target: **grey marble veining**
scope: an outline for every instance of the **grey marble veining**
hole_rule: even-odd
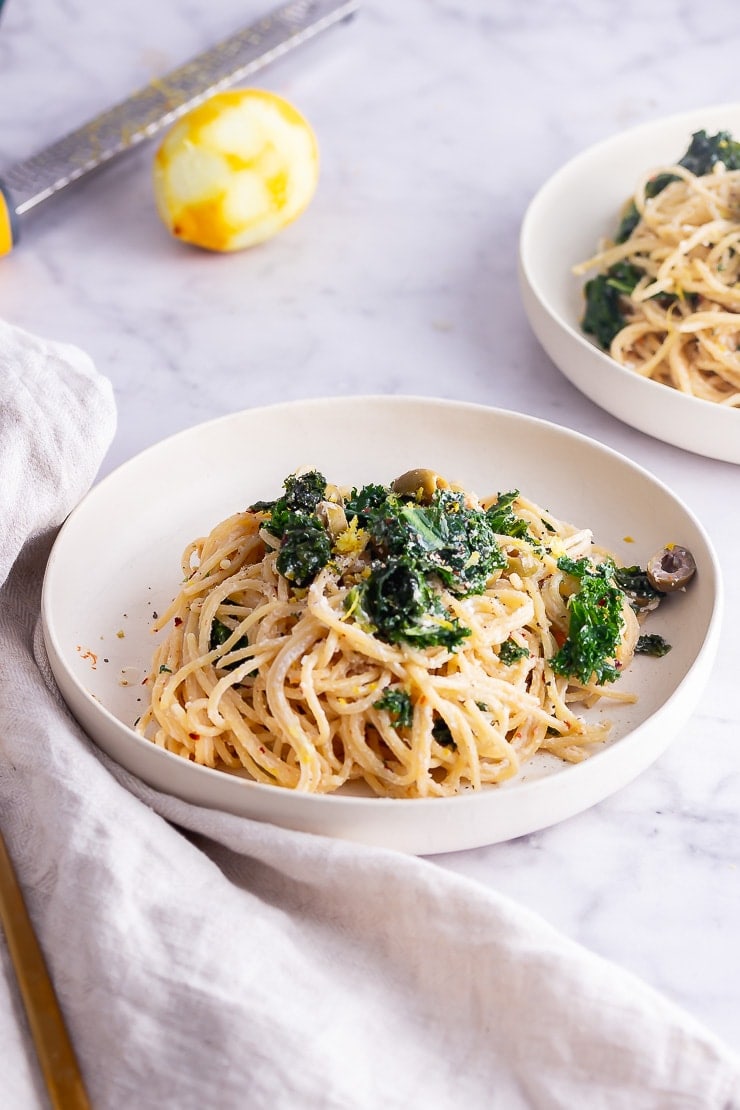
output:
[[[153,208],[150,146],[84,184],[29,222],[18,250],[0,262],[0,315],[33,331],[81,344],[115,383],[120,427],[103,472],[176,430],[233,410],[277,400],[340,393],[417,393],[470,400],[520,410],[573,427],[630,456],[670,485],[703,521],[718,551],[726,579],[726,615],[719,658],[697,711],[661,759],[629,786],[585,814],[521,840],[439,858],[438,864],[467,874],[533,908],[572,938],[637,973],[740,1049],[740,706],[737,694],[740,659],[734,625],[739,609],[740,469],[685,453],[629,429],[579,395],[545,356],[527,327],[516,284],[518,228],[529,200],[552,171],[592,142],[643,120],[736,98],[740,8],[730,0],[700,5],[668,2],[520,3],[513,0],[367,0],[353,24],[264,72],[259,83],[293,99],[315,126],[323,159],[319,191],[306,215],[265,246],[233,256],[210,256],[170,241]],[[211,6],[180,0],[107,5],[9,0],[0,20],[0,171],[261,13],[270,4],[229,0]]]

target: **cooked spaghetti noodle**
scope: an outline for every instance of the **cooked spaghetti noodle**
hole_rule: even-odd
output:
[[[400,495],[376,485],[352,494],[327,485],[312,514],[330,538],[330,556],[304,587],[279,569],[286,541],[275,536],[276,502],[236,513],[187,546],[182,561],[184,580],[178,596],[156,622],[155,631],[171,627],[155,654],[149,679],[151,702],[136,729],[160,746],[200,765],[248,774],[253,780],[308,792],[332,792],[350,780],[363,780],[374,794],[395,797],[441,796],[510,779],[535,752],[545,751],[578,762],[608,735],[608,723],[588,724],[572,710],[575,703],[590,705],[602,697],[633,702],[634,696],[597,683],[595,674],[579,678],[557,672],[553,664],[569,634],[570,604],[579,587],[573,571],[612,565],[608,553],[595,547],[590,531],[564,523],[515,492],[482,502],[435,477],[437,491],[428,498],[421,489]],[[397,558],[398,566],[409,564],[411,547],[431,551],[448,583],[431,574],[430,610],[416,627],[383,637],[368,615],[370,603],[362,593],[382,562],[359,506],[367,489],[381,505],[384,490],[409,528],[408,551]],[[513,524],[486,549],[481,539],[464,564],[442,547],[432,534],[430,520],[444,532],[469,514],[472,527],[504,527],[491,513],[508,503]],[[632,656],[639,624],[624,594],[618,589],[613,679]],[[472,591],[463,587],[485,548],[498,564]]]
[[[740,169],[730,169],[719,159],[708,173],[697,175],[680,163],[651,171],[639,184],[633,199],[635,224],[624,241],[606,242],[598,254],[574,268],[576,275],[598,268],[604,284],[619,301],[620,323],[600,341],[616,361],[639,374],[695,397],[733,408],[740,405]],[[590,326],[585,318],[585,331],[599,331]]]

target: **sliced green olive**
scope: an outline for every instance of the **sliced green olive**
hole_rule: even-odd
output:
[[[679,545],[669,544],[650,559],[646,568],[646,572],[648,579],[655,589],[665,592],[671,592],[684,588],[696,572],[696,564],[693,556],[689,550]]]
[[[422,502],[430,502],[436,489],[449,489],[449,483],[435,472],[429,469],[415,468],[404,473],[395,479],[391,484],[393,491],[402,496],[413,496]]]

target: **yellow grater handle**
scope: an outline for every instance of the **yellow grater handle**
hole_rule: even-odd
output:
[[[10,253],[18,238],[18,230],[16,214],[11,199],[1,179],[0,181],[0,256]]]

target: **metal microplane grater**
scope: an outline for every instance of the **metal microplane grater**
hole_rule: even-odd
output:
[[[251,25],[162,77],[155,79],[128,98],[33,156],[6,169],[0,176],[0,255],[8,253],[18,240],[20,221],[37,206],[78,180],[152,136],[213,94],[235,82],[243,80],[293,49],[354,14],[359,6],[359,0],[295,0],[269,13]]]

